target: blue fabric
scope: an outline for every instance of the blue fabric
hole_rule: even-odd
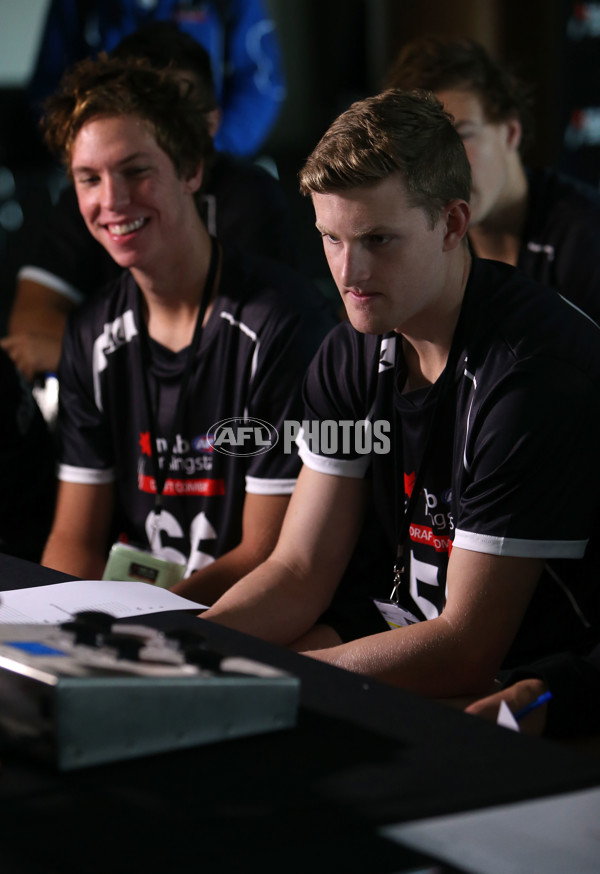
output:
[[[268,16],[262,0],[229,0],[225,2],[200,2],[193,0],[106,0],[102,2],[87,2],[80,0],[51,0],[35,69],[31,80],[30,93],[37,107],[57,87],[64,70],[78,60],[103,50],[110,52],[122,39],[143,25],[156,20],[175,20],[182,30],[195,38],[210,54],[218,99],[223,114],[222,123],[215,140],[217,150],[243,156],[254,156],[266,140],[278,116],[285,94],[285,87],[281,56],[274,24]]]

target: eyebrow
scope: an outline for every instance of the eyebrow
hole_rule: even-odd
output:
[[[352,235],[354,239],[361,239],[369,236],[386,235],[393,233],[392,229],[388,227],[380,225],[374,226],[367,226],[358,230],[358,232]],[[333,236],[337,236],[333,231],[328,230],[326,226],[321,225],[317,222],[315,222],[315,226],[320,233]]]
[[[139,159],[148,160],[150,156],[150,153],[139,151],[127,156],[116,164],[117,168],[123,167],[130,163],[134,162]],[[71,167],[71,173],[81,172],[95,172],[96,168],[85,165],[79,165]]]

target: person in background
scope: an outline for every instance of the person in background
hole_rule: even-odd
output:
[[[177,591],[206,605],[271,552],[301,463],[283,440],[244,449],[247,423],[265,423],[279,434],[285,420],[300,418],[300,384],[309,361],[333,322],[318,291],[289,267],[227,248],[208,233],[196,206],[205,161],[213,150],[202,92],[180,71],[157,70],[140,59],[108,58],[82,61],[63,78],[59,92],[48,100],[45,126],[48,146],[62,156],[74,183],[80,209],[88,230],[123,270],[116,281],[69,316],[59,370],[59,489],[55,519],[42,559],[43,564],[83,578],[101,579],[113,541],[134,545],[184,575]]]
[[[18,272],[16,292],[8,323],[8,334],[0,343],[30,382],[57,371],[63,333],[68,313],[101,287],[118,275],[120,267],[88,231],[79,211],[74,187],[68,185],[53,210],[50,222],[36,250]],[[216,151],[206,163],[201,194],[201,213],[210,234],[250,252],[296,266],[298,260],[289,208],[279,182],[263,168],[247,160]],[[193,78],[208,110],[209,129],[213,137],[218,130],[221,116],[214,89],[209,55],[200,44],[171,21],[149,23],[124,39],[112,52],[112,57],[142,57],[158,69],[173,67]]]
[[[0,420],[0,552],[39,562],[53,520],[56,492],[56,453],[54,439],[33,397],[31,389],[5,352],[0,349],[0,384],[2,388],[2,413]]]
[[[505,264],[474,257],[465,239],[470,219],[470,167],[461,139],[444,109],[432,94],[390,90],[354,104],[331,125],[300,170],[301,193],[310,195],[328,263],[349,317],[328,335],[308,370],[300,451],[303,464],[276,547],[267,560],[230,589],[202,616],[340,667],[432,697],[443,698],[488,694],[499,672],[562,649],[582,652],[597,638],[599,626],[597,583],[600,499],[600,328],[559,295]],[[372,565],[362,577],[363,603],[353,599],[354,625],[324,619],[361,532],[370,523],[379,535]]]
[[[489,53],[475,41],[432,35],[415,39],[402,47],[387,76],[389,86],[407,89],[425,89],[433,92],[451,115],[464,144],[471,166],[473,181],[469,238],[473,250],[478,256],[502,261],[517,266],[537,281],[556,289],[596,321],[600,323],[600,194],[593,188],[550,169],[531,169],[524,164],[523,153],[532,138],[529,90],[505,67],[490,57]]]
[[[274,23],[269,16],[263,0],[51,0],[42,34],[38,56],[30,87],[32,101],[38,105],[57,88],[62,73],[76,61],[103,51],[111,52],[122,39],[148,23],[160,20],[171,20],[207,49],[210,56],[222,118],[214,145],[218,150],[242,156],[253,157],[260,151],[279,115],[285,96],[285,85],[281,54]]]

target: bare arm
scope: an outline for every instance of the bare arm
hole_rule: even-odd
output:
[[[280,537],[273,553],[266,561],[226,592],[203,617],[283,645],[288,645],[310,629],[328,606],[352,551],[362,523],[368,487],[364,481],[322,474],[303,467],[286,513]]]
[[[66,482],[60,482],[56,511],[53,526],[42,556],[41,564],[86,579],[101,579],[107,556],[108,540],[113,511],[113,484],[92,485]]]
[[[242,539],[238,546],[223,555],[210,564],[174,586],[173,591],[182,596],[206,604],[212,604],[237,581],[255,568],[269,556],[277,541],[289,499],[289,495],[268,495],[246,494],[242,522]]]
[[[330,648],[306,653],[316,658],[425,695],[441,698],[487,693],[519,626],[542,570],[544,560],[494,556],[454,547],[449,562],[447,578],[448,594],[445,608],[439,617]]]
[[[8,327],[9,335],[0,340],[0,344],[7,352],[28,381],[32,381],[37,373],[57,371],[63,335],[67,316],[74,304],[65,296],[33,280],[24,279],[19,281]]]

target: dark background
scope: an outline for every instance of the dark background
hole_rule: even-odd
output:
[[[600,107],[600,62],[600,4],[567,0],[265,0],[278,28],[287,82],[287,100],[263,152],[274,161],[292,209],[305,269],[328,292],[334,294],[313,222],[312,206],[297,193],[297,173],[305,158],[333,118],[355,100],[383,89],[390,64],[403,43],[420,34],[434,32],[476,38],[494,55],[511,64],[520,77],[532,85],[534,94],[535,141],[527,159],[532,166],[554,165],[597,186],[600,175]],[[47,0],[28,0],[20,5],[13,0],[0,0],[0,335],[13,297],[15,275],[48,219],[50,204],[56,195],[57,175],[38,139],[28,115],[25,97],[28,64],[32,62]],[[4,68],[11,64],[19,67],[19,76]]]

